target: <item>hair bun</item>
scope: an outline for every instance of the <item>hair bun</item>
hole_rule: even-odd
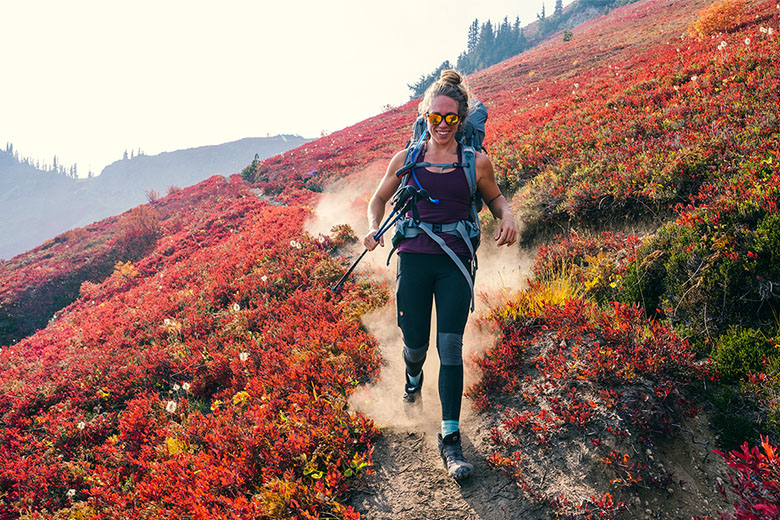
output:
[[[457,71],[450,69],[442,70],[440,74],[440,83],[456,86],[461,84],[463,80],[461,75]]]
[[[449,97],[456,101],[458,105],[458,114],[460,115],[461,121],[465,121],[468,115],[469,105],[469,91],[464,76],[455,70],[451,69],[440,71],[440,77],[429,86],[425,92],[422,100],[418,106],[418,112],[423,115],[428,111],[435,97],[442,95]]]

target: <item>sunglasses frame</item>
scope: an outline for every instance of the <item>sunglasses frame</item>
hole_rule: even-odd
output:
[[[443,120],[449,127],[456,126],[460,122],[460,118],[459,114],[452,112],[446,114],[434,113],[427,113],[426,117],[428,121],[431,125],[433,127],[439,126]],[[456,117],[453,122],[449,122],[448,119],[452,116]],[[434,122],[431,118],[433,117],[438,117],[438,121],[434,123]]]

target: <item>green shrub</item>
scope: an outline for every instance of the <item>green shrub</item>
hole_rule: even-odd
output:
[[[666,272],[664,262],[666,245],[656,236],[646,244],[638,251],[634,262],[629,265],[624,276],[623,283],[618,299],[624,303],[635,303],[642,307],[649,316],[655,316],[660,312],[661,298],[666,289],[665,282]]]
[[[723,382],[735,383],[741,380],[749,373],[756,373],[763,370],[764,361],[778,356],[776,350],[769,339],[761,331],[754,329],[731,328],[728,332],[718,338],[712,356],[715,368],[721,373]]]
[[[735,449],[745,442],[754,442],[758,435],[755,404],[737,389],[732,387],[723,387],[712,396],[712,400],[715,410],[711,419],[712,425],[719,433],[719,446],[723,449]]]
[[[689,339],[701,353],[708,354],[716,338],[724,334],[733,326],[757,329],[769,335],[773,334],[780,309],[780,275],[777,267],[780,263],[780,213],[771,211],[745,198],[724,211],[696,214],[691,219],[666,224],[638,250],[635,263],[628,268],[619,297],[621,301],[640,304],[650,314],[658,314],[672,323],[680,334]]]

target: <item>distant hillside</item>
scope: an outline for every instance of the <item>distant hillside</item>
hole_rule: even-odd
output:
[[[28,250],[61,233],[123,212],[130,208],[146,201],[146,192],[152,190],[165,195],[170,186],[185,187],[193,185],[216,174],[229,175],[240,171],[257,155],[262,159],[279,154],[309,141],[298,136],[285,135],[266,138],[247,138],[227,143],[162,153],[151,156],[143,155],[113,163],[105,168],[98,177],[90,179],[76,179],[39,170],[20,162],[5,151],[0,152],[0,258],[7,259]]]

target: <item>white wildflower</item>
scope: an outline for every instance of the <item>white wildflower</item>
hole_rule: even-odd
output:
[[[85,422],[82,421],[77,424],[77,428],[80,430],[84,430],[86,425],[85,426]]]
[[[66,494],[66,495],[68,498],[72,498],[76,494],[76,490],[74,489],[69,489]]]
[[[774,31],[773,32],[773,27],[772,29],[771,27],[767,29],[767,34],[771,36],[772,35]]]
[[[241,309],[239,304],[238,303],[234,303],[232,306],[232,310],[235,312],[239,312],[240,310]]]
[[[749,45],[751,40],[750,39],[748,36],[746,39],[745,37],[745,45]]]
[[[325,239],[325,237],[321,235],[320,235],[318,239],[318,240],[320,244],[324,243]]]
[[[169,401],[166,406],[166,411],[169,413],[173,413],[176,411],[177,407],[177,403],[174,401]]]
[[[268,278],[266,275],[264,275],[261,277],[261,281],[263,282],[266,282]]]
[[[290,246],[292,247],[296,247],[296,242],[295,240],[291,240],[290,242]]]
[[[189,392],[190,388],[190,383],[186,382],[182,384],[182,387],[185,392]]]
[[[697,75],[693,75],[691,78],[691,81],[697,81],[698,77]]]
[[[173,386],[173,390],[176,391],[178,391],[180,389],[180,385],[178,384],[174,384]]]
[[[679,91],[679,86],[675,85],[674,88],[675,91]]]
[[[577,88],[579,88],[579,83],[574,83],[575,90]]]
[[[759,29],[760,32],[763,33],[767,33],[767,29],[765,27],[761,26]]]
[[[249,354],[246,352],[241,352],[239,356],[240,361],[245,362],[248,360]]]
[[[167,328],[168,327],[171,325],[171,320],[169,318],[165,318],[164,320],[164,324]]]

